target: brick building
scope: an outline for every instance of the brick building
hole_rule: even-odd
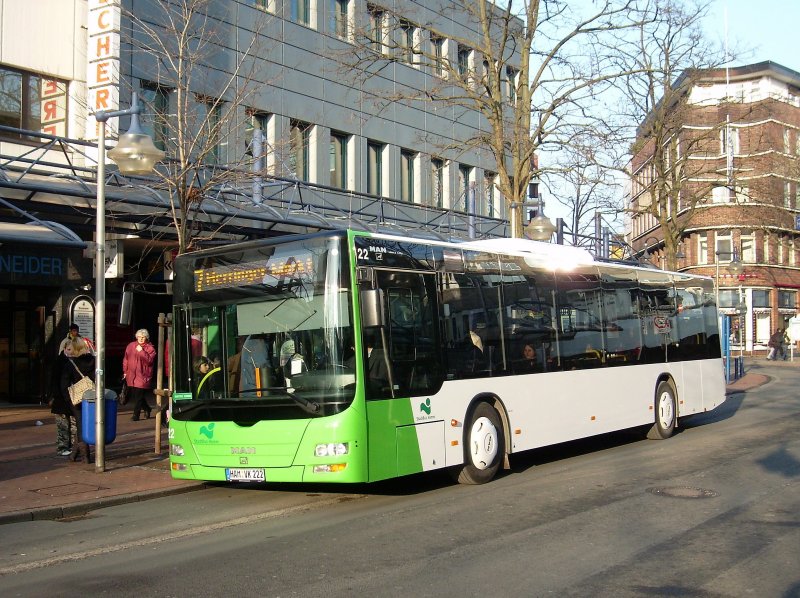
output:
[[[746,66],[687,73],[675,84],[680,99],[672,103],[682,114],[672,136],[681,168],[674,202],[663,202],[675,238],[672,256],[667,255],[663,229],[649,205],[655,200],[658,175],[663,181],[671,169],[657,169],[647,121],[639,128],[638,151],[632,161],[630,206],[636,215],[630,219],[628,234],[631,246],[659,267],[674,259],[678,270],[718,278],[720,310],[731,319],[733,349],[749,353],[765,353],[769,334],[797,313],[800,284],[800,241],[800,73],[769,61]],[[729,273],[730,261],[741,261],[742,273]]]

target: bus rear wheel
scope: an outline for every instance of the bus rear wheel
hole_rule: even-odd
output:
[[[646,436],[650,439],[666,439],[672,436],[676,427],[677,415],[677,408],[676,393],[672,384],[667,381],[662,381],[657,386],[655,398],[655,422]]]
[[[464,484],[483,484],[492,480],[500,467],[504,455],[505,445],[502,423],[499,415],[495,409],[485,402],[481,402],[476,407],[465,430],[465,463],[457,469],[457,482]]]

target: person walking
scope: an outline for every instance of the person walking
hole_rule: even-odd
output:
[[[88,377],[94,381],[95,377],[95,358],[84,341],[80,338],[76,338],[65,345],[64,353],[67,359],[62,369],[61,380],[61,393],[64,400],[69,406],[75,419],[76,440],[69,455],[70,461],[77,461],[79,457],[85,463],[91,463],[89,445],[83,441],[81,412],[82,408],[81,404],[73,405],[69,393],[69,387],[80,380],[84,376]]]
[[[148,420],[152,412],[148,402],[148,395],[152,394],[156,355],[156,349],[149,340],[149,332],[145,329],[138,329],[135,335],[137,340],[132,341],[126,348],[122,364],[123,376],[128,386],[130,397],[133,401],[133,410],[132,421],[138,421],[143,410]]]
[[[776,360],[778,356],[782,357],[785,361],[786,355],[784,347],[785,337],[785,333],[783,328],[778,328],[770,337],[768,342],[769,352],[766,360]]]

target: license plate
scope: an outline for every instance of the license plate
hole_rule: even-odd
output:
[[[229,481],[252,482],[265,482],[265,472],[263,468],[226,468],[226,480]]]

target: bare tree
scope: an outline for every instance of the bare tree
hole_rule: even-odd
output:
[[[429,102],[448,108],[467,139],[457,139],[457,146],[444,146],[436,137],[425,141],[439,145],[443,156],[456,157],[465,150],[482,152],[493,160],[497,175],[496,183],[509,208],[515,208],[525,201],[529,180],[542,174],[534,159],[538,152],[570,143],[572,127],[579,123],[589,127],[594,116],[586,109],[602,86],[619,75],[612,39],[620,30],[635,26],[635,0],[604,0],[593,3],[582,13],[566,0],[507,0],[500,5],[484,0],[442,0],[414,13],[393,13],[376,2],[368,20],[356,29],[355,50],[341,60],[352,75],[365,81],[364,89],[372,95],[377,109],[392,102],[414,103]],[[402,63],[430,74],[423,89],[415,89],[381,77],[384,70],[394,63]],[[517,230],[521,230],[521,210],[508,211],[517,221]],[[441,31],[442,23],[448,24],[448,31]]]
[[[169,195],[172,222],[177,236],[179,254],[191,249],[200,241],[212,238],[225,222],[213,222],[203,214],[205,202],[212,201],[215,190],[243,183],[257,158],[246,148],[248,127],[258,127],[257,115],[248,104],[259,85],[265,83],[258,54],[263,38],[261,33],[271,17],[265,12],[231,2],[224,7],[212,0],[133,0],[124,15],[128,23],[127,36],[132,54],[133,77],[148,82],[147,116],[151,118],[156,140],[167,152],[167,159],[157,173],[163,190]],[[238,10],[250,10],[248,19],[240,21]]]
[[[602,149],[595,141],[595,136],[584,132],[573,137],[571,144],[563,148],[557,155],[559,169],[548,177],[553,188],[558,190],[553,196],[562,205],[568,209],[569,218],[564,237],[570,244],[594,249],[596,238],[595,224],[597,217],[606,214],[612,221],[620,211],[618,198],[621,194],[622,183],[614,177],[615,172],[601,165],[602,160],[595,154]]]
[[[701,105],[690,95],[699,79],[731,57],[706,37],[701,24],[708,14],[710,1],[653,0],[648,9],[655,18],[640,22],[636,36],[621,40],[616,46],[621,64],[616,68],[628,70],[632,75],[615,80],[615,88],[622,97],[619,111],[608,122],[609,126],[601,142],[608,154],[616,146],[625,150],[618,158],[617,168],[631,181],[631,202],[626,208],[630,216],[646,223],[644,228],[658,228],[664,244],[665,267],[675,270],[680,240],[692,221],[696,208],[707,201],[714,187],[724,186],[733,194],[736,189],[731,168],[723,162],[732,155],[731,123],[725,119],[726,106]],[[720,157],[720,137],[728,150]]]

